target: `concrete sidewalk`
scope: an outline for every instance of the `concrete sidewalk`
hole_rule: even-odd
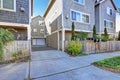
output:
[[[31,69],[31,78],[33,78],[35,80],[120,80],[120,75],[116,73],[113,73],[109,71],[103,70],[91,65],[91,63],[102,59],[109,58],[115,56],[120,56],[120,52],[109,53],[105,54],[97,54],[89,55],[85,56],[71,57],[65,53],[60,51],[54,50],[49,50],[45,51],[42,51],[32,52],[32,59],[30,67],[31,65],[30,71]],[[16,63],[14,64],[0,65],[0,80],[24,80],[26,78],[27,72],[27,64],[29,63]]]
[[[24,80],[26,78],[27,70],[27,63],[16,63],[12,64],[2,65],[0,67],[0,80]]]
[[[98,68],[91,65],[91,63],[102,59],[109,58],[115,56],[120,56],[120,52],[109,53],[105,54],[95,54],[86,56],[76,57],[71,57],[67,55],[67,54],[60,51],[52,50],[48,50],[50,51],[46,51],[34,52],[32,54],[31,71],[31,77],[36,80],[118,80],[120,79],[120,75],[104,70]]]

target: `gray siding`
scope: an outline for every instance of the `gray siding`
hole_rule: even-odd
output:
[[[51,32],[53,32],[60,29],[62,26],[62,15],[61,15],[57,18],[50,24],[51,28]]]
[[[71,9],[85,13],[90,14],[90,24],[84,24],[79,22],[75,22],[75,28],[77,29],[89,31],[92,31],[93,25],[95,25],[95,13],[94,15],[95,11],[94,9],[96,9],[94,7],[95,3],[94,5],[94,0],[85,0],[85,5],[82,5],[77,3],[72,0],[63,0],[64,2],[63,1],[64,4],[63,5],[64,19],[64,27],[70,29],[71,29],[71,24],[72,22],[70,18],[70,12]],[[68,16],[69,18],[70,19],[67,19],[64,17]]]
[[[101,5],[98,5],[100,9],[99,10],[100,14],[99,12],[100,16],[99,14],[100,17],[99,18],[100,21],[95,23],[97,24],[95,25],[99,25],[100,28],[101,26],[101,32],[104,32],[104,27],[105,29],[104,24],[104,20],[106,19],[112,21],[114,25],[114,28],[107,28],[108,33],[114,33],[115,31],[115,20],[116,12],[113,6],[113,5],[110,0],[108,0],[104,1]],[[113,14],[114,15],[108,15],[107,12],[107,7],[109,7],[114,11]],[[96,12],[97,12],[97,11],[96,10]],[[96,16],[97,16],[97,15],[96,14]],[[100,23],[101,23],[101,24],[100,25]]]
[[[46,30],[44,20],[41,16],[36,16],[36,17],[32,19],[31,26],[31,37],[34,38],[45,38],[45,33],[45,31],[46,33],[45,28]],[[44,32],[41,32],[41,29],[45,30],[44,31]],[[42,21],[41,25],[40,23],[39,25],[39,21]],[[34,29],[38,30],[36,31],[38,32],[34,32]]]
[[[99,22],[100,24],[99,20],[100,22],[99,18],[100,20],[99,15],[99,6],[96,6],[95,11],[95,21],[96,29],[99,34],[100,30],[99,32],[100,28],[99,26],[100,26]]]
[[[16,12],[15,12],[8,11],[0,10],[0,22],[4,22],[17,23],[25,24],[29,24],[29,14],[30,16],[29,9],[29,0],[16,0]],[[25,12],[21,12],[20,9],[22,6],[25,10]]]

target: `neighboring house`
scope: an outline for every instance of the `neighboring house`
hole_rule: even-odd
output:
[[[47,32],[49,32],[49,36],[47,38],[47,42],[48,46],[59,49],[62,49],[64,52],[64,47],[65,41],[70,41],[71,39],[71,30],[72,22],[74,22],[75,26],[75,32],[85,32],[89,33],[89,37],[92,37],[92,31],[93,27],[95,24],[95,7],[94,9],[95,4],[94,0],[50,0],[50,2],[48,8],[47,7],[46,11],[44,15],[45,21],[46,26],[49,31]]]
[[[104,32],[104,28],[107,28],[107,31],[110,36],[108,37],[111,38],[109,37],[114,38],[115,37],[116,29],[116,25],[115,27],[116,23],[116,14],[117,8],[113,0],[96,0],[95,5],[95,23],[97,31],[98,34],[102,35]]]
[[[15,37],[15,40],[29,40],[31,39],[31,35],[30,33],[31,29],[30,28],[31,17],[33,13],[33,0],[0,0],[0,28],[10,29],[11,28],[15,30],[16,30],[16,32],[12,31]]]
[[[93,27],[95,24],[97,28],[97,33],[101,35],[100,36],[102,35],[105,27],[107,28],[109,34],[114,34],[115,36],[115,16],[117,8],[116,7],[113,1],[114,0],[50,0],[49,6],[47,8],[44,15],[45,21],[46,26],[49,33],[49,36],[47,38],[47,42],[48,46],[59,49],[62,49],[63,52],[64,50],[65,41],[70,41],[71,39],[71,26],[73,21],[75,25],[75,32],[87,32],[89,35],[89,37],[92,37],[92,33]]]
[[[32,41],[32,45],[37,46],[35,45],[39,46],[37,45],[41,46],[45,46],[45,41],[46,43],[45,39],[46,41],[46,29],[44,21],[44,20],[40,15],[38,16],[37,16],[33,18],[32,17],[31,26],[31,35]]]

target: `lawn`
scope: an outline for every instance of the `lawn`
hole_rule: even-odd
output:
[[[98,61],[93,63],[93,65],[94,65],[103,69],[104,69],[114,72],[120,72],[120,56],[118,56],[116,57],[110,58]]]

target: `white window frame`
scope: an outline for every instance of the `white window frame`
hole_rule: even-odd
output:
[[[84,1],[84,3],[78,2],[73,0],[73,2],[77,3],[81,5],[85,5],[85,0]]]
[[[37,31],[36,27],[35,29],[34,27],[33,32],[35,32],[36,34]]]
[[[112,16],[113,14],[113,9],[109,7],[107,7],[107,14],[110,15],[111,15],[110,12],[110,8],[112,11]],[[109,8],[109,13],[108,11]]]
[[[85,24],[90,24],[90,18],[90,14],[84,13],[76,10],[70,9],[70,20],[73,22],[77,22]],[[72,16],[71,12],[73,11],[79,13],[80,13],[81,17],[80,15],[80,21],[72,20]],[[83,22],[82,21],[82,17],[83,13],[84,15],[88,15],[89,17],[89,23]]]
[[[11,9],[3,8],[3,0],[1,0],[1,5],[0,10],[1,10],[9,11],[16,12],[16,0],[14,0],[14,9],[13,10]]]
[[[113,23],[113,28],[112,27],[108,27],[104,25],[104,29],[105,28],[114,29],[114,22],[110,20],[104,19],[104,21],[106,21],[110,23],[110,22]]]

